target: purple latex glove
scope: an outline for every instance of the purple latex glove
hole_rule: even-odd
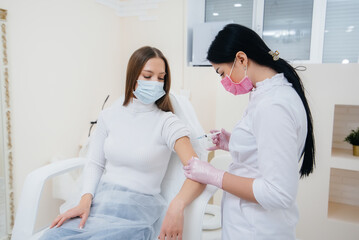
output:
[[[199,160],[198,158],[193,157],[188,161],[188,165],[187,165],[183,167],[185,176],[188,178],[201,183],[205,184],[209,184],[219,187],[217,188],[222,188],[223,174],[224,176],[225,171],[217,169],[210,164],[208,162]]]
[[[221,133],[214,136],[212,136],[212,142],[216,145],[207,149],[208,151],[212,151],[220,149],[222,150],[229,151],[229,146],[228,148],[230,137],[231,137],[231,133],[227,132],[226,130],[222,128],[221,131]],[[218,130],[211,130],[210,133],[214,133],[219,131]]]

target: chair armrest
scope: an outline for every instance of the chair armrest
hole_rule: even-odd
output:
[[[205,211],[207,204],[210,199],[218,189],[218,188],[212,185],[207,185],[205,189],[200,196],[197,197],[185,210],[185,218],[184,227],[185,231],[182,232],[184,232],[183,239],[198,239],[200,240],[202,236],[202,227]]]
[[[31,172],[26,178],[17,210],[15,222],[14,227],[12,231],[12,240],[18,240],[29,239],[33,234],[35,224],[38,211],[39,203],[40,198],[42,193],[44,184],[48,179],[53,177],[64,173],[84,166],[85,162],[85,158],[73,158],[64,160],[53,163],[37,169]]]

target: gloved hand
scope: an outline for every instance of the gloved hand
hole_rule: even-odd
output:
[[[193,157],[188,161],[188,165],[187,165],[183,167],[185,176],[188,178],[201,183],[205,184],[209,184],[219,187],[217,188],[222,188],[223,174],[224,176],[225,171],[217,169],[210,164],[208,162],[199,160],[198,158]]]
[[[222,128],[221,131],[221,133],[214,136],[212,136],[212,142],[216,145],[207,149],[208,151],[212,151],[220,149],[227,151],[229,151],[229,146],[228,148],[230,137],[231,137],[231,133],[227,132],[226,130]],[[218,130],[211,130],[210,133],[214,133],[219,131]]]

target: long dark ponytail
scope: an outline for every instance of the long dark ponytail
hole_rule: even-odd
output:
[[[302,82],[296,71],[288,62],[281,58],[276,61],[273,60],[273,56],[269,54],[270,50],[263,40],[252,30],[239,24],[228,24],[217,35],[209,48],[207,58],[210,62],[218,64],[223,63],[231,63],[235,58],[237,52],[242,51],[246,54],[248,58],[261,65],[269,67],[279,73],[283,73],[284,75],[291,84],[301,99],[305,109],[307,117],[307,134],[304,149],[302,154],[303,160],[300,172],[301,177],[307,176],[312,173],[315,165],[315,143],[313,131],[313,124],[311,112],[306,98]]]

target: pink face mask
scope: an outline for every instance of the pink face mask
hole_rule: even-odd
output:
[[[247,69],[245,66],[245,77],[238,83],[233,82],[230,77],[234,67],[236,59],[235,59],[231,70],[229,75],[225,75],[227,76],[221,80],[221,82],[224,88],[229,92],[235,95],[239,95],[248,93],[249,92],[253,89],[253,85],[251,81],[247,75]]]

